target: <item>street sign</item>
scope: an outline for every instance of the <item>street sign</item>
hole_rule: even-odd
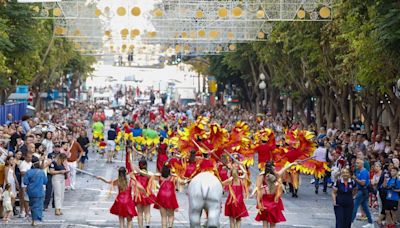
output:
[[[354,88],[356,92],[358,92],[362,91],[363,87],[360,85],[355,85],[355,88]]]
[[[28,94],[29,92],[29,86],[27,85],[20,85],[16,87],[16,93],[23,94]]]

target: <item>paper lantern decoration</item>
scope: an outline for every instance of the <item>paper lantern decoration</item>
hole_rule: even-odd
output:
[[[95,16],[99,17],[101,14],[102,13],[100,9],[96,9],[95,12]]]
[[[211,30],[209,33],[209,37],[213,39],[217,38],[219,36],[219,32],[215,30]]]
[[[138,7],[133,7],[131,10],[131,14],[134,16],[139,16],[141,13],[141,9]]]
[[[66,33],[66,29],[62,27],[56,27],[55,30],[55,34],[58,35],[64,35]]]
[[[233,40],[235,36],[234,36],[233,32],[228,32],[227,35],[227,37],[229,40]]]
[[[262,19],[265,18],[265,14],[264,10],[258,10],[256,14],[256,16],[258,19]]]
[[[155,9],[153,13],[154,15],[154,16],[158,17],[162,17],[163,15],[163,11],[161,9],[157,8],[158,9]]]
[[[60,17],[62,14],[62,12],[60,8],[54,8],[53,11],[53,16],[58,17]]]
[[[122,50],[125,50],[127,47],[126,43],[125,45],[124,43],[121,47]]]
[[[140,34],[140,30],[138,29],[132,29],[131,32],[131,36],[134,37],[141,35]]]
[[[202,29],[198,31],[198,35],[199,37],[204,38],[206,35],[206,31],[203,29]]]
[[[181,46],[180,45],[176,45],[175,47],[175,51],[178,52],[180,52],[181,48]]]
[[[195,14],[196,18],[203,18],[204,16],[204,14],[202,10],[198,10],[198,12],[197,10]]]
[[[306,12],[302,9],[300,9],[297,13],[297,17],[300,19],[304,19],[306,15]]]
[[[260,31],[260,32],[257,33],[257,38],[262,39],[266,38],[265,37],[265,33]]]
[[[230,44],[229,46],[229,50],[233,51],[236,50],[236,45],[234,44]]]
[[[240,17],[242,14],[242,9],[239,7],[234,7],[232,10],[232,15],[235,17]]]
[[[222,7],[218,9],[218,16],[222,18],[227,17],[228,13],[228,10],[226,8]]]
[[[190,31],[190,38],[196,38],[196,32],[194,31]]]
[[[152,31],[150,32],[148,32],[148,36],[152,38],[156,37],[157,33],[158,32]],[[144,48],[145,48],[145,47],[144,46]]]
[[[35,13],[39,13],[40,12],[40,8],[38,6],[34,6],[32,9]]]
[[[125,8],[121,6],[122,7],[118,7],[117,10],[117,15],[121,16],[125,16],[126,14],[126,9]]]
[[[78,29],[77,28],[74,32],[74,36],[80,36],[81,35],[81,31]]]
[[[75,43],[74,45],[75,49],[80,49],[81,47],[82,46],[78,43]]]
[[[130,51],[133,51],[135,47],[134,45],[130,45],[129,48]]]
[[[331,14],[331,10],[327,7],[324,6],[323,8],[322,6],[319,12],[320,17],[321,15],[321,18],[329,18]]]
[[[129,34],[129,30],[126,28],[125,28],[120,31],[120,32],[122,36],[127,36]]]
[[[187,38],[188,36],[186,32],[182,32],[181,35],[182,38]]]
[[[190,52],[190,46],[187,44],[185,44],[184,47],[184,51],[188,52],[189,50]]]
[[[105,30],[105,36],[106,36],[110,37],[111,35],[111,31],[107,30],[106,32]]]

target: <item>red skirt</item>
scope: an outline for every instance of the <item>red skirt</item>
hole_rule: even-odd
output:
[[[156,198],[156,202],[154,206],[155,209],[163,208],[167,209],[171,209],[175,210],[179,207],[176,196],[175,187],[174,183],[169,179],[165,180],[163,180],[160,185],[160,188]]]
[[[137,212],[135,208],[135,204],[132,198],[131,191],[131,187],[129,187],[124,191],[119,193],[112,206],[109,213],[126,218],[128,217],[132,218],[136,216],[137,216]]]
[[[260,212],[257,215],[255,219],[257,221],[266,221],[269,223],[277,223],[286,221],[286,220],[282,212],[284,208],[281,198],[279,198],[279,200],[276,204],[274,201],[275,195],[273,194],[264,194],[262,198],[262,204],[264,209]]]
[[[160,171],[161,171],[162,168],[164,164],[168,159],[168,158],[167,154],[163,153],[159,153],[157,156],[157,163],[156,161],[157,166],[157,170]]]
[[[135,204],[139,204],[145,206],[153,204],[156,202],[156,198],[154,194],[151,192],[152,193],[148,196],[144,193],[141,191],[137,191],[139,192],[135,192],[135,198],[134,196]],[[146,189],[147,189],[148,183],[150,178],[145,176],[140,175],[136,175],[136,178],[139,183]]]
[[[235,185],[231,186],[237,200],[235,201],[234,202],[230,193],[225,204],[225,216],[232,217],[236,218],[237,219],[249,216],[247,209],[244,202],[243,191],[243,186],[237,185]]]

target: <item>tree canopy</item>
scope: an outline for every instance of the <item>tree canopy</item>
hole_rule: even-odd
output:
[[[351,107],[358,107],[369,129],[371,124],[375,126],[384,108],[391,114],[390,123],[393,141],[397,135],[399,123],[400,100],[394,94],[393,86],[399,78],[400,66],[400,2],[396,0],[334,0],[334,20],[327,22],[275,22],[266,42],[257,42],[239,45],[235,53],[227,53],[218,58],[210,57],[211,64],[210,72],[223,82],[236,80],[239,74],[246,84],[249,82],[253,83],[252,92],[258,99],[253,100],[253,106],[259,106],[262,94],[257,86],[260,72],[265,74],[269,101],[269,106],[274,114],[278,103],[283,103],[284,108],[289,109],[287,101],[289,98],[293,103],[294,115],[305,122],[309,113],[304,111],[311,102],[315,102],[315,115],[319,125],[339,122],[340,128],[350,128],[353,115]],[[227,67],[221,72],[223,66]]]
[[[84,56],[78,51],[74,49],[72,41],[64,38],[56,38],[53,29],[53,20],[35,19],[37,13],[34,9],[32,4],[19,4],[16,0],[12,0],[0,5],[0,103],[4,103],[9,94],[12,93],[17,85],[29,85],[32,91],[36,94],[46,91],[51,88],[60,88],[66,73],[72,73],[74,81],[83,78],[92,71],[91,66],[95,60],[93,57]],[[41,102],[35,102],[37,105]]]

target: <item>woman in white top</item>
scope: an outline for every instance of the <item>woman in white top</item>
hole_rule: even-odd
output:
[[[19,189],[19,185],[15,174],[15,160],[13,156],[8,156],[6,159],[6,163],[5,170],[4,187],[6,184],[10,184],[11,188],[11,192],[13,193],[12,202],[13,207],[15,204],[15,197],[17,194],[17,189]]]
[[[45,146],[46,150],[46,154],[52,153],[53,151],[54,144],[52,139],[53,137],[53,136],[52,132],[48,131],[49,132],[46,132],[44,136],[44,140],[42,141],[42,145]]]

